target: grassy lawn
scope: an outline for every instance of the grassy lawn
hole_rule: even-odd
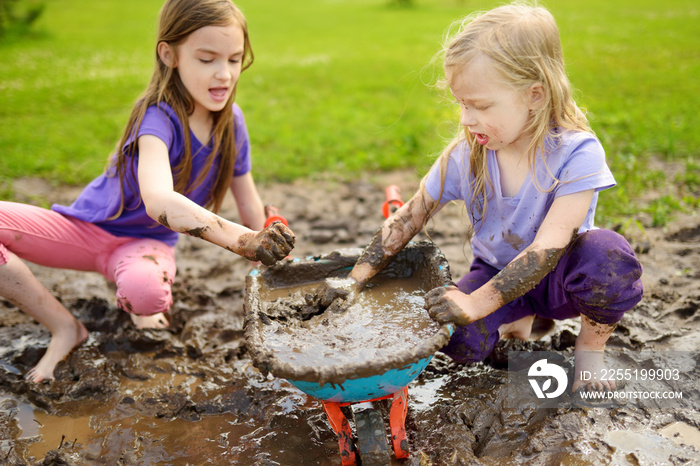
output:
[[[440,67],[429,65],[449,24],[473,10],[490,8],[501,2],[457,0],[414,0],[412,9],[389,6],[389,0],[241,0],[237,3],[247,15],[256,61],[240,80],[238,101],[246,115],[254,151],[254,169],[257,180],[285,181],[329,171],[356,178],[366,171],[413,167],[422,175],[444,143],[455,132],[456,110],[434,84],[440,76]],[[700,8],[695,0],[670,0],[661,4],[647,0],[590,1],[560,0],[549,5],[559,24],[569,72],[581,105],[588,109],[593,127],[603,142],[619,186],[600,197],[599,225],[663,225],[674,211],[697,209],[700,188],[699,131],[700,87],[700,35],[696,34]],[[134,101],[143,90],[152,72],[155,24],[162,0],[49,0],[32,36],[0,42],[0,180],[5,198],[11,196],[12,178],[37,175],[56,183],[84,184],[100,172],[121,131]],[[676,167],[677,176],[666,177],[667,166]]]

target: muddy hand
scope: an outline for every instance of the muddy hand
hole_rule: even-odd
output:
[[[336,303],[340,300],[345,301],[352,300],[356,292],[356,283],[353,279],[350,278],[346,279],[326,279],[319,287],[316,291],[314,301],[315,306],[322,310],[329,308],[332,304]]]
[[[268,266],[286,257],[294,247],[295,237],[292,231],[281,222],[275,221],[263,230],[248,238],[246,242],[244,256],[248,259],[254,261],[259,261]]]
[[[425,308],[428,312],[431,318],[442,324],[451,322],[461,326],[469,325],[473,320],[458,306],[456,302],[446,294],[453,292],[461,293],[457,287],[453,285],[439,287],[432,290],[425,295]]]

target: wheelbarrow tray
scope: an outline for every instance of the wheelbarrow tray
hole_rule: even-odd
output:
[[[291,287],[321,281],[327,278],[346,278],[359,257],[361,249],[346,249],[321,256],[315,256],[302,259],[287,259],[269,267],[256,268],[246,277],[245,322],[245,336],[247,345],[255,366],[264,373],[287,379],[290,383],[309,395],[325,401],[340,402],[359,402],[387,396],[404,388],[421,373],[430,361],[434,353],[447,343],[454,328],[452,324],[434,325],[435,332],[410,349],[394,353],[378,361],[353,361],[336,365],[315,365],[293,364],[281,359],[265,340],[265,326],[270,324],[270,317],[266,312],[263,297],[266,290]],[[446,259],[433,243],[424,241],[407,245],[378,276],[402,278],[416,277],[426,291],[441,286],[451,284],[451,275]]]

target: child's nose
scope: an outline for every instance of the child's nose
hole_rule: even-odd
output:
[[[476,123],[473,113],[469,109],[462,106],[461,111],[460,119],[460,123],[461,125],[466,127],[470,126],[474,126]]]
[[[228,66],[228,64],[225,64],[219,68],[214,76],[218,79],[224,80],[228,80],[232,78],[232,73]]]

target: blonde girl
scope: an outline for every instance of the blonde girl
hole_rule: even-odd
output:
[[[576,374],[572,390],[582,387],[581,370],[601,374],[604,347],[617,322],[640,301],[642,294],[641,267],[627,241],[617,233],[594,227],[594,215],[599,192],[616,184],[606,164],[604,151],[572,97],[571,85],[566,75],[557,24],[545,8],[518,4],[511,4],[465,18],[457,34],[447,40],[444,50],[445,81],[461,110],[460,124],[464,132],[449,145],[423,180],[416,195],[383,224],[350,275],[356,293],[401,250],[435,213],[450,201],[464,201],[472,226],[471,242],[474,258],[469,273],[454,286],[435,289],[426,294],[426,309],[438,322],[454,322],[458,326],[450,342],[442,351],[462,363],[480,361],[490,354],[500,338],[514,337],[528,339],[535,316],[551,319],[581,318],[581,330],[575,345]],[[319,304],[324,307],[344,292],[325,285],[319,291]],[[614,383],[593,378],[585,383],[592,389],[615,389]]]

